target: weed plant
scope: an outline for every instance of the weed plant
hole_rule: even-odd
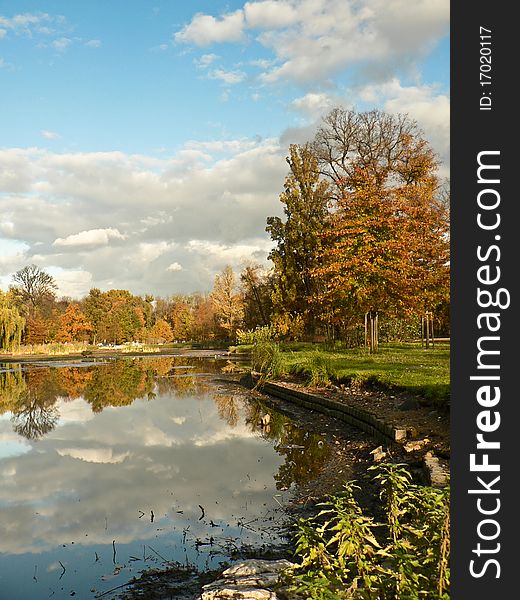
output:
[[[293,598],[320,600],[364,599],[369,600],[409,600],[422,598],[444,600],[449,598],[450,581],[449,558],[450,550],[449,487],[438,489],[413,484],[406,466],[385,463],[375,467],[386,515],[386,522],[380,524],[364,513],[354,497],[357,487],[354,482],[346,483],[343,491],[321,504],[322,510],[311,520],[300,519],[297,524],[296,545],[296,557],[299,563],[285,574],[284,584]]]

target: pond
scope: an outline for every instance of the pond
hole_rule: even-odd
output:
[[[0,364],[0,598],[7,600],[31,600],[49,598],[110,598],[108,591],[123,585],[146,568],[163,566],[169,561],[205,568],[215,568],[239,547],[278,544],[285,519],[284,509],[294,486],[312,479],[331,451],[319,436],[298,428],[287,416],[262,406],[248,390],[221,373],[226,361],[174,356],[146,358]],[[270,412],[269,427],[262,426],[261,417]]]

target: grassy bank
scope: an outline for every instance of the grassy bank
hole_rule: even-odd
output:
[[[435,348],[423,349],[420,344],[390,344],[380,346],[380,351],[376,354],[369,354],[363,349],[337,349],[331,350],[321,346],[297,343],[298,344],[280,344],[277,358],[278,374],[298,374],[304,376],[309,384],[323,384],[331,381],[337,384],[364,383],[378,384],[390,389],[405,390],[423,396],[433,403],[446,404],[449,400],[450,366],[450,349],[448,344],[436,344]],[[242,346],[235,348],[239,352],[253,351],[253,346]]]

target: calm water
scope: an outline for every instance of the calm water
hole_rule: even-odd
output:
[[[179,357],[163,357],[91,362],[40,363],[0,365],[0,599],[5,600],[38,600],[48,598],[94,598],[125,583],[143,569],[162,566],[169,560],[203,567],[216,567],[232,549],[243,544],[258,546],[276,541],[292,485],[311,479],[331,450],[318,437],[298,429],[287,417],[271,411],[270,431],[261,428],[260,419],[267,409],[254,401],[245,389],[218,376],[225,362]],[[101,596],[111,599],[116,593]]]

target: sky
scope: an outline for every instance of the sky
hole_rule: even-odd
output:
[[[272,244],[265,230],[266,217],[283,214],[279,198],[288,169],[285,159],[290,144],[311,141],[322,117],[334,107],[363,111],[376,108],[391,113],[405,113],[417,122],[440,159],[440,176],[449,175],[449,0],[276,0],[228,1],[128,0],[50,1],[0,0],[0,288],[7,290],[17,269],[34,263],[55,277],[60,297],[82,298],[92,287],[126,289],[135,294],[170,295],[210,291],[216,274],[229,264],[238,272],[249,261],[264,264]]]

